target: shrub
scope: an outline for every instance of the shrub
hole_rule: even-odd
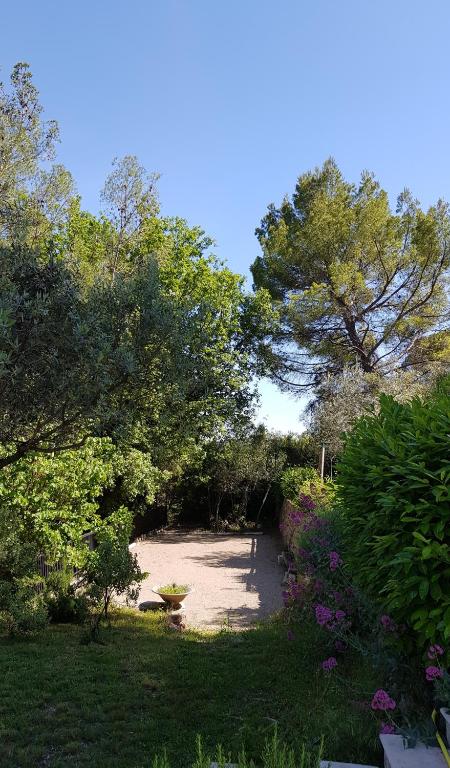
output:
[[[125,595],[127,601],[136,601],[139,593],[139,583],[144,579],[146,574],[142,573],[139,567],[136,556],[129,551],[129,543],[132,527],[133,517],[131,512],[122,506],[99,524],[95,531],[97,546],[95,550],[89,552],[84,570],[84,579],[86,586],[86,595],[91,605],[92,617],[91,629],[93,637],[98,634],[101,618],[108,618],[108,611],[113,595]]]
[[[297,508],[290,511],[294,531],[291,544],[291,556],[294,560],[295,568],[283,591],[287,622],[305,621],[312,616],[323,631],[323,639],[329,655],[321,664],[323,673],[330,676],[338,666],[340,684],[347,685],[353,697],[354,693],[353,681],[347,681],[341,663],[349,649],[369,661],[377,677],[378,693],[392,700],[379,685],[387,686],[399,703],[395,722],[376,696],[371,704],[372,710],[379,710],[383,719],[380,724],[381,733],[400,732],[411,745],[418,736],[427,744],[428,731],[424,725],[428,720],[432,703],[430,691],[426,691],[422,669],[423,663],[412,654],[403,652],[404,632],[389,615],[385,613],[349,580],[349,570],[346,563],[347,555],[342,546],[342,525],[339,513],[331,507],[325,511],[316,506],[311,498],[302,496]],[[437,644],[428,649],[428,659],[434,662],[427,670],[427,680],[433,679],[443,689],[447,674],[440,665],[440,656],[444,656],[444,649]],[[439,700],[445,700],[445,691],[439,690]]]
[[[326,496],[329,484],[325,483],[321,478],[317,470],[312,467],[297,467],[288,467],[282,474],[280,483],[282,492],[285,498],[296,503],[301,494],[309,495],[317,501],[317,496]]]
[[[449,399],[450,381],[448,378],[428,401],[415,400],[401,404],[387,396],[381,396],[379,413],[362,417],[347,438],[339,469],[339,497],[344,517],[347,558],[353,577],[368,595],[382,603],[399,624],[405,624],[420,647],[450,636],[450,469],[449,450],[450,412]]]
[[[42,594],[38,594],[33,584],[28,585],[9,583],[2,581],[0,585],[0,627],[8,634],[12,636],[29,635],[41,630],[47,625],[48,617]]]
[[[50,620],[57,623],[81,623],[85,620],[87,613],[87,600],[85,594],[77,594],[76,586],[74,582],[74,573],[73,568],[65,566],[62,570],[53,572],[47,577],[46,582],[44,596]]]
[[[0,504],[0,630],[11,635],[27,635],[39,630],[44,627],[47,622],[47,614],[42,596],[39,592],[43,580],[37,573],[37,553],[36,545],[32,542],[26,542],[17,530],[18,526],[14,524],[14,519],[9,510]]]

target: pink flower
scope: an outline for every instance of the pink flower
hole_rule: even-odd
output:
[[[432,665],[427,667],[425,671],[426,679],[428,681],[432,681],[436,679],[444,677],[443,676],[443,671],[441,668]]]
[[[341,610],[337,610],[335,613],[335,617],[338,622],[341,622],[346,617],[346,613],[345,612]]]
[[[327,672],[329,672],[334,668],[337,666],[337,661],[335,657],[329,657],[329,658],[323,661],[321,665],[322,669]]]
[[[324,626],[330,622],[333,618],[333,611],[327,607],[320,605],[316,605],[315,610],[316,621],[320,626]]]
[[[396,708],[396,702],[391,698],[387,692],[382,689],[378,689],[375,693],[372,700],[371,705],[372,709],[385,711],[388,710],[392,710]]]
[[[395,726],[391,724],[381,722],[380,734],[394,734],[396,730]]]
[[[436,659],[444,654],[444,650],[439,644],[435,644],[430,646],[427,653],[429,659],[431,660]]]
[[[329,566],[331,571],[336,571],[338,567],[342,564],[342,561],[340,556],[338,552],[332,551],[329,554]]]

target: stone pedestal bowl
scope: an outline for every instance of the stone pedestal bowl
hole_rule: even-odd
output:
[[[190,588],[185,592],[179,593],[168,593],[163,590],[162,586],[156,585],[151,589],[155,594],[159,595],[170,608],[178,608],[188,595],[192,593],[194,589]]]

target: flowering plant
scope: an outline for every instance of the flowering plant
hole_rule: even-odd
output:
[[[442,704],[450,705],[450,676],[440,664],[445,653],[443,647],[436,643],[428,649],[428,664],[423,678],[424,686],[417,686],[417,673],[420,677],[420,660],[408,660],[401,652],[405,627],[397,624],[393,617],[370,603],[350,579],[340,535],[340,518],[334,510],[326,509],[306,494],[301,494],[297,508],[292,508],[290,521],[294,531],[291,541],[291,552],[295,559],[296,581],[288,586],[283,595],[285,605],[295,612],[301,611],[306,617],[312,614],[316,623],[326,634],[329,656],[320,663],[324,674],[338,674],[340,681],[346,681],[339,673],[339,656],[351,650],[371,660],[381,683],[388,680],[394,695],[379,687],[365,705],[370,708],[377,720],[380,733],[400,733],[410,747],[419,740],[430,743],[432,736],[425,727],[432,707],[432,688],[427,696],[424,678],[432,683],[434,692]],[[396,722],[392,717],[396,709]]]
[[[425,675],[426,681],[434,683],[434,693],[437,706],[450,707],[450,675],[448,671],[442,664],[442,658],[445,654],[445,649],[440,645],[436,643],[430,646],[427,652],[427,659],[433,663],[428,665],[425,669]]]

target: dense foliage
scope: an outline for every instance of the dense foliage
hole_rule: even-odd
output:
[[[249,427],[254,397],[254,376],[264,369],[265,337],[275,318],[266,291],[246,295],[243,279],[226,268],[212,253],[212,242],[199,227],[190,227],[183,219],[160,217],[155,175],[148,175],[134,156],[116,160],[101,194],[102,211],[97,217],[83,210],[69,173],[54,163],[58,133],[56,122],[44,122],[38,94],[26,64],[15,66],[9,87],[0,85],[0,570],[0,611],[21,601],[39,614],[42,598],[38,564],[86,569],[92,563],[83,534],[98,529],[98,577],[87,573],[90,595],[112,567],[117,592],[120,568],[126,565],[125,535],[112,527],[116,515],[147,511],[164,484],[179,480],[188,469],[199,471],[211,444],[223,444]],[[53,580],[53,610],[66,599],[62,575]],[[107,585],[103,604],[110,600]]]
[[[282,472],[285,467],[314,461],[311,446],[307,436],[272,434],[260,425],[257,429],[247,427],[219,440],[212,440],[204,444],[191,459],[188,466],[180,464],[167,481],[162,483],[155,502],[142,522],[143,526],[152,519],[185,525],[209,526],[221,530],[236,530],[264,525],[274,526],[283,498],[280,482]]]
[[[365,416],[359,420],[347,439],[339,470],[339,493],[345,521],[349,566],[355,579],[374,600],[379,600],[392,614],[397,622],[405,624],[414,634],[415,642],[423,646],[428,643],[450,638],[450,554],[448,534],[450,525],[450,463],[448,445],[450,429],[450,383],[448,379],[443,381],[433,396],[424,401],[418,399],[402,404],[387,396],[382,396],[379,413]]]
[[[188,226],[181,218],[164,219],[159,216],[154,177],[149,177],[133,156],[115,162],[102,194],[103,213],[98,217],[83,211],[69,183],[63,200],[52,183],[42,184],[48,162],[55,154],[56,125],[42,123],[38,95],[26,65],[18,65],[13,72],[10,92],[3,88],[0,93],[0,119],[3,139],[0,179],[5,202],[0,211],[0,253],[2,264],[0,283],[0,466],[5,466],[30,453],[58,451],[81,446],[87,436],[108,436],[122,446],[154,453],[176,447],[177,454],[186,442],[224,432],[249,415],[252,401],[252,376],[259,370],[265,335],[273,317],[266,293],[245,295],[242,279],[223,266],[211,252],[212,241],[198,228]],[[51,170],[52,178],[63,171],[58,167]],[[52,217],[48,212],[56,207],[59,215]]]
[[[293,466],[286,469],[282,474],[280,482],[281,489],[284,497],[296,503],[301,493],[314,492],[314,488],[322,486],[320,475],[314,467],[304,466]]]

